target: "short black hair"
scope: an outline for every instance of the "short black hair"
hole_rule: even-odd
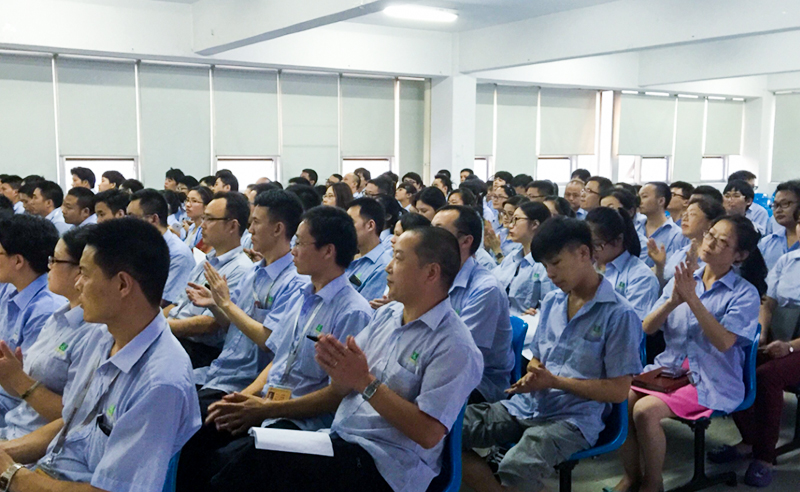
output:
[[[9,198],[3,195],[0,195],[0,219],[5,219],[11,217],[14,213],[14,206]]]
[[[130,178],[132,179],[127,179],[121,184],[120,189],[127,190],[131,193],[135,193],[144,189],[144,185],[138,180]]]
[[[570,178],[571,180],[576,178],[586,183],[590,179],[592,175],[587,169],[579,168],[572,172]]]
[[[170,179],[176,182],[178,182],[185,175],[182,170],[175,168],[170,168],[165,174],[165,179]]]
[[[319,195],[314,188],[308,185],[292,184],[285,189],[287,191],[296,195],[300,200],[305,210],[309,210],[320,205],[322,201]]]
[[[194,188],[199,185],[199,183],[196,178],[190,175],[184,175],[184,177],[177,181],[178,184],[182,184],[186,186],[190,190]]]
[[[22,179],[23,180],[25,184],[32,183],[36,183],[40,182],[45,181],[44,177],[40,175],[29,175]]]
[[[200,185],[193,187],[190,191],[194,191],[199,194],[204,205],[208,205],[213,198],[213,193],[210,188],[205,186]]]
[[[304,177],[300,176],[295,176],[297,177],[290,178],[288,182],[289,182],[290,185],[294,184],[298,184],[307,186],[311,186],[311,184],[309,180]]]
[[[518,194],[509,197],[503,202],[503,206],[504,205],[508,204],[515,207],[518,207],[523,204],[532,201],[525,195]]]
[[[399,202],[392,196],[387,196],[383,195],[375,198],[383,207],[385,211],[385,222],[384,220],[383,230],[388,229],[392,232],[401,214],[406,212],[401,206]]]
[[[699,195],[707,197],[722,204],[723,199],[722,194],[719,190],[712,186],[708,185],[701,185],[694,188],[692,195]]]
[[[776,187],[776,193],[780,191],[784,191],[793,193],[797,199],[800,199],[800,180],[792,180],[788,181],[782,182]]]
[[[181,193],[171,190],[159,190],[166,200],[168,205],[168,214],[171,215],[178,213],[181,209],[184,202],[185,202],[186,198],[185,194]]]
[[[79,210],[88,209],[90,214],[94,214],[94,198],[95,194],[89,189],[80,187],[71,188],[66,195],[73,196],[77,199],[77,205]]]
[[[344,269],[349,266],[358,250],[357,241],[357,236],[354,224],[350,216],[341,208],[326,206],[317,206],[304,213],[302,219],[308,226],[309,232],[314,239],[315,246],[318,250],[323,246],[331,244],[335,247],[336,253],[335,263]]]
[[[507,183],[505,184],[510,184],[513,179],[513,175],[509,172],[505,171],[497,171],[494,175],[493,179],[501,179]]]
[[[480,246],[483,232],[482,221],[475,210],[468,206],[452,205],[446,205],[436,212],[451,211],[455,211],[459,214],[454,224],[455,228],[460,234],[472,236],[473,240],[470,249],[470,254],[474,255]]]
[[[419,240],[413,249],[421,266],[434,263],[440,266],[442,282],[445,291],[449,291],[461,267],[459,246],[456,238],[445,229],[433,227],[420,227],[408,230]]]
[[[584,182],[587,184],[592,181],[597,182],[599,190],[598,190],[601,196],[609,191],[615,187],[612,181],[602,176],[591,176]]]
[[[252,190],[256,192],[256,196],[264,192],[272,190],[283,190],[279,183],[275,182],[270,182],[268,183],[262,183],[253,185]]]
[[[745,170],[740,170],[730,174],[728,177],[728,183],[735,180],[748,181],[757,179],[757,176],[753,173],[749,171]]]
[[[216,177],[217,179],[222,181],[225,186],[230,186],[230,191],[238,191],[239,187],[238,179],[233,175],[233,173],[227,170],[222,170],[217,172]]]
[[[365,168],[361,167],[354,170],[354,174],[363,176],[363,180],[368,182],[371,178],[371,172]]]
[[[448,191],[447,190],[448,195],[453,189],[453,185],[451,180],[449,176],[443,173],[439,173],[435,175],[434,180],[439,179]]]
[[[571,218],[555,217],[544,222],[533,239],[531,245],[531,252],[534,259],[540,263],[551,259],[559,254],[563,249],[583,245],[592,253],[592,236],[590,228],[585,221]]]
[[[541,224],[552,217],[549,208],[541,202],[537,202],[527,201],[527,202],[520,204],[518,208],[522,211],[529,220],[533,221],[537,221]]]
[[[50,181],[43,181],[36,183],[35,189],[39,189],[44,200],[52,200],[54,208],[60,208],[63,202],[63,191],[57,183]]]
[[[301,170],[301,172],[303,172],[309,175],[310,181],[312,180],[316,183],[318,180],[318,175],[316,171],[312,169],[308,168]]]
[[[487,184],[476,176],[474,175],[471,176],[475,176],[473,179],[468,179],[463,182],[459,184],[459,189],[467,189],[473,193],[475,197],[476,204],[480,205],[480,201],[484,198],[487,192]]]
[[[449,178],[451,177],[451,173],[448,169],[444,168],[446,169],[441,169],[435,174],[444,174]]]
[[[20,176],[16,175],[7,175],[2,179],[2,183],[8,185],[15,190],[19,190],[22,185],[23,180]]]
[[[728,182],[723,191],[723,195],[731,191],[738,191],[746,198],[753,200],[755,195],[752,187],[746,181],[742,180],[733,180]]]
[[[379,189],[381,193],[387,195],[392,196],[394,192],[394,183],[387,177],[381,176],[376,177],[376,178],[368,180],[367,184],[373,184]]]
[[[533,181],[533,179],[530,175],[524,174],[519,174],[513,177],[511,182],[511,186],[516,188],[519,187],[526,188],[529,183]]]
[[[337,173],[334,173],[330,175],[336,178],[340,181],[344,180],[343,179],[343,176],[341,174]]]
[[[671,200],[671,192],[670,187],[667,183],[659,181],[647,182],[647,185],[653,186],[655,190],[657,198],[664,198],[664,209],[668,206]]]
[[[94,196],[94,208],[99,203],[105,203],[107,207],[111,210],[112,214],[115,214],[121,210],[127,214],[127,207],[130,201],[130,195],[118,189],[110,189],[99,193]]]
[[[636,214],[636,209],[638,205],[637,195],[635,195],[626,189],[622,188],[615,188],[606,193],[601,194],[601,199],[610,196],[616,198],[624,210],[632,217]]]
[[[219,192],[214,195],[213,199],[226,199],[225,213],[225,217],[231,219],[236,219],[239,224],[239,237],[243,235],[249,224],[250,208],[249,202],[246,196],[237,191]]]
[[[448,197],[455,195],[459,195],[464,205],[473,207],[477,203],[475,194],[468,187],[464,187],[460,186],[457,190],[452,191]]]
[[[131,197],[131,202],[138,200],[141,208],[145,215],[154,215],[158,216],[159,224],[165,227],[168,225],[167,220],[169,213],[169,208],[166,198],[157,190],[149,188],[135,192]]]
[[[597,207],[589,212],[585,218],[585,222],[589,223],[594,234],[603,242],[608,243],[615,241],[618,237],[622,236],[622,247],[634,257],[639,257],[641,252],[641,244],[631,216],[623,209],[616,210],[608,207]]]
[[[554,205],[559,216],[562,216],[570,218],[576,218],[576,213],[572,208],[570,203],[565,198],[553,195],[545,197],[545,202],[552,202]]]
[[[95,262],[103,273],[108,277],[124,272],[130,275],[139,285],[147,301],[154,307],[159,307],[169,272],[170,261],[169,250],[165,240],[158,230],[140,220],[127,217],[101,223],[89,229],[86,245],[95,249]],[[141,190],[145,191],[153,191],[158,198],[163,199],[155,190]]]
[[[89,232],[95,225],[91,224],[83,227],[75,227],[68,230],[61,238],[65,245],[67,250],[67,254],[76,262],[80,261],[82,254],[87,242]]]
[[[286,233],[286,238],[290,240],[295,235],[303,213],[303,206],[298,197],[294,194],[284,190],[276,189],[270,189],[270,190],[258,193],[254,202],[254,207],[263,207],[267,208],[267,213],[271,221],[281,222],[284,226]]]
[[[199,180],[199,184],[201,185],[206,184],[203,186],[211,187],[215,184],[216,180],[216,176],[212,175],[209,175],[204,177]]]
[[[114,170],[110,170],[103,173],[101,177],[106,179],[117,187],[121,186],[125,179],[123,175],[119,172]]]
[[[407,177],[408,178],[419,184],[421,186],[424,184],[422,179],[420,175],[418,173],[414,172],[408,172],[403,175],[402,180],[403,181],[405,181]]]
[[[548,196],[557,195],[557,192],[551,181],[547,180],[537,180],[527,183],[526,189],[534,188],[538,190],[543,195]]]
[[[31,183],[24,183],[19,189],[19,194],[23,194],[29,196],[27,197],[32,197],[35,190],[38,186],[38,182],[33,182]]]
[[[474,175],[474,171],[472,169],[468,168],[465,168],[461,169],[460,173],[462,173],[466,172],[470,175]]]
[[[70,170],[71,175],[75,175],[82,181],[87,181],[90,188],[94,188],[96,180],[94,173],[91,169],[83,167],[75,167]]]
[[[447,201],[443,193],[438,188],[432,187],[426,187],[416,194],[415,198],[415,202],[421,201],[431,206],[434,210],[438,210],[446,205]]]
[[[669,184],[670,189],[676,188],[680,189],[685,198],[689,198],[693,192],[695,188],[692,184],[684,181],[675,181]]]
[[[384,228],[385,217],[386,211],[383,205],[375,199],[368,197],[362,197],[351,201],[348,205],[348,209],[355,207],[360,207],[359,212],[359,216],[363,219],[367,221],[371,220],[375,222],[375,232],[376,236],[380,235]]]
[[[423,227],[430,227],[431,223],[428,218],[418,213],[406,213],[401,216],[399,220],[403,232]]]
[[[403,189],[406,193],[410,195],[415,195],[413,194],[417,193],[417,189],[410,183],[404,182],[400,182],[397,187],[397,190]]]
[[[8,255],[19,255],[23,257],[34,272],[40,275],[48,272],[48,257],[53,255],[54,250],[59,238],[59,234],[52,222],[41,217],[25,214],[17,214],[0,222],[0,243]]]
[[[696,205],[700,208],[707,220],[713,221],[720,217],[724,216],[726,212],[721,202],[708,197],[707,195],[701,195],[691,199],[688,205]]]

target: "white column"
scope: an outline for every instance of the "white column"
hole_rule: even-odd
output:
[[[431,158],[430,171],[432,175],[440,169],[450,169],[456,183],[460,169],[474,167],[475,136],[476,79],[468,75],[458,74],[453,76],[432,80],[431,93]],[[426,183],[430,183],[432,176],[423,177]]]

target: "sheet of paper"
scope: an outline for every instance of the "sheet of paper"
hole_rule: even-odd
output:
[[[207,254],[195,247],[192,250],[193,255],[195,260],[195,263],[198,264],[206,260],[206,255]]]
[[[525,339],[524,348],[522,354],[526,359],[530,360],[533,354],[529,348],[531,341],[532,341],[538,327],[540,315],[538,311],[536,315],[521,315],[520,318],[528,324],[528,328]]]
[[[249,429],[249,434],[255,438],[255,446],[257,449],[308,454],[332,457],[334,456],[331,439],[327,432],[317,432],[253,427]]]

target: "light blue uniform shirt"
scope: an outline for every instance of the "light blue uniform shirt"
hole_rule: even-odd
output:
[[[642,370],[639,349],[643,334],[641,321],[631,306],[613,287],[607,280],[602,279],[593,299],[582,306],[572,319],[568,320],[568,294],[560,290],[551,292],[544,300],[539,325],[530,346],[534,358],[540,361],[553,375],[584,380],[591,379],[608,379],[639,374]],[[547,421],[567,421],[578,427],[589,444],[593,446],[604,427],[604,417],[610,412],[611,404],[586,399],[564,390],[548,389],[531,393],[515,395],[510,399],[502,402],[511,415],[519,419]]]
[[[65,392],[65,387],[73,381],[82,363],[85,363],[83,356],[102,333],[104,325],[85,322],[83,318],[83,310],[80,306],[70,309],[69,303],[65,303],[62,307],[55,311],[43,327],[37,340],[26,353],[23,359],[23,369],[25,373],[54,393],[61,395]],[[18,399],[18,405],[5,414],[5,427],[0,428],[0,439],[7,440],[19,438],[47,424],[49,421],[43,417],[26,402]]]
[[[6,342],[13,352],[19,346],[24,354],[36,340],[42,328],[53,313],[66,302],[65,298],[50,292],[47,286],[47,274],[42,274],[18,293],[12,284],[8,284],[5,290],[5,294],[0,300],[0,339]]]
[[[576,218],[580,220],[585,220],[585,218],[588,212],[585,210],[581,208],[580,208],[575,212],[576,214]]]
[[[777,301],[779,306],[784,307],[796,308],[800,307],[800,250],[797,249],[782,256],[775,265],[769,272],[767,279],[768,290],[767,291],[767,296]]]
[[[681,228],[674,223],[671,218],[667,218],[666,222],[655,231],[650,237],[660,246],[664,245],[668,257],[687,244],[688,239],[683,236]],[[646,263],[648,267],[653,267],[654,263],[647,253],[647,249],[644,248],[639,258]],[[637,232],[647,238],[645,223],[637,224]]]
[[[82,222],[77,226],[79,227],[83,227],[88,225],[97,224],[97,218],[96,214],[93,214],[88,217]]]
[[[244,275],[253,268],[253,263],[243,251],[241,245],[218,257],[214,249],[206,255],[206,261],[217,270],[219,274],[227,279],[227,283],[231,292],[235,291]],[[169,319],[184,319],[196,316],[206,316],[213,317],[213,313],[208,309],[195,306],[189,299],[185,289],[187,283],[192,282],[202,286],[206,283],[204,266],[205,262],[201,262],[194,267],[186,281],[174,308],[169,313]],[[226,335],[224,330],[219,330],[215,333],[186,337],[190,340],[214,347],[222,348]]]
[[[689,243],[669,256],[667,258],[664,269],[664,279],[668,281],[674,278],[675,270],[678,265],[686,260],[688,252],[691,248],[691,240]],[[698,267],[705,267],[705,262],[698,256],[697,261]]]
[[[347,279],[354,275],[361,281],[361,286],[352,285],[367,301],[381,298],[387,286],[387,276],[386,267],[391,260],[393,253],[393,249],[380,242],[379,244],[365,255],[351,262],[345,272]]]
[[[395,302],[380,308],[371,322],[356,338],[356,342],[366,355],[370,373],[405,400],[412,402],[423,412],[438,421],[450,430],[469,395],[481,379],[482,357],[462,322],[445,299],[419,318],[403,325],[403,305]],[[440,472],[445,439],[430,449],[424,449],[388,422],[367,402],[357,393],[351,393],[340,403],[330,432],[349,442],[359,445],[371,455],[380,474],[396,492],[424,492],[433,478]]]
[[[537,308],[545,295],[556,288],[549,279],[544,266],[534,260],[531,253],[524,255],[524,250],[520,249],[512,255],[505,257],[500,265],[491,272],[497,279],[501,287],[507,294],[509,301],[509,313],[513,316],[519,316],[530,308]]]
[[[760,234],[764,235],[766,233],[767,227],[770,217],[768,211],[762,206],[754,202],[753,202],[747,210],[745,215],[756,227]]]
[[[382,243],[386,246],[391,249],[392,248],[391,239],[393,235],[393,231],[392,231],[388,229],[384,229],[380,234],[380,239]]]
[[[85,355],[74,381],[65,394],[62,415],[65,421],[79,407],[60,454],[52,453],[58,437],[49,444],[47,454],[36,464],[54,471],[63,479],[78,482],[90,482],[93,487],[116,492],[162,491],[169,461],[201,426],[199,402],[192,378],[192,367],[188,357],[178,341],[172,334],[163,316],[159,313],[147,327],[113,356],[108,356],[115,340],[104,327],[103,334]],[[100,428],[96,415],[101,415],[111,429],[108,437]],[[87,387],[85,398],[79,401]]]
[[[243,277],[236,290],[231,296],[232,301],[248,315],[274,332],[282,327],[284,315],[299,295],[299,290],[306,282],[297,274],[291,253],[287,254],[266,267],[264,260],[253,266]],[[241,391],[253,382],[271,360],[271,354],[259,347],[233,324],[229,325],[221,355],[207,368],[195,368],[195,382],[203,387],[228,392]]]
[[[240,243],[243,248],[248,249],[252,249],[252,236],[249,230],[245,230],[241,238]]]
[[[23,202],[19,201],[15,203],[13,207],[15,215],[16,214],[21,214],[25,213]]]
[[[64,221],[63,214],[61,208],[59,207],[50,212],[45,218],[53,223],[57,230],[60,236],[65,233],[73,227],[72,225],[68,224]]]
[[[504,390],[509,387],[511,372],[514,366],[514,354],[511,346],[512,332],[510,324],[509,303],[507,295],[491,272],[477,264],[474,258],[470,257],[461,268],[449,291],[450,300],[453,308],[470,331],[477,346],[483,355],[484,369],[483,377],[477,389],[487,401],[494,402],[505,398]]]
[[[165,300],[171,303],[177,303],[181,296],[185,296],[185,291],[190,275],[195,267],[195,260],[190,248],[183,243],[178,236],[168,230],[163,235],[169,249],[170,261],[169,272],[162,297]]]
[[[779,231],[768,235],[761,238],[758,245],[759,248],[767,266],[770,270],[774,267],[780,257],[789,252],[800,249],[800,242],[795,242],[790,249],[787,243],[786,230],[784,228]]]
[[[315,343],[306,338],[306,334],[331,334],[344,344],[348,335],[356,336],[369,322],[374,312],[369,304],[351,285],[345,273],[327,284],[319,292],[314,293],[312,284],[308,283],[300,290],[301,295],[293,297],[292,307],[288,308],[282,322],[283,329],[272,333],[265,345],[275,354],[263,394],[272,386],[282,386],[291,388],[293,399],[324,388],[329,384],[328,375],[315,360]],[[303,430],[316,430],[329,426],[334,415],[329,414],[301,420],[291,420]],[[291,353],[296,350],[297,355],[291,367],[287,368]],[[262,426],[268,426],[280,419],[268,419],[263,421]]]
[[[770,218],[767,224],[767,229],[766,227],[765,235],[767,235],[778,232],[786,229],[777,222],[773,214]]]
[[[641,321],[650,312],[653,305],[659,297],[659,284],[656,275],[638,258],[633,256],[626,250],[616,258],[606,265],[604,276],[611,284],[617,292],[623,296],[631,305]]]
[[[498,211],[493,208],[492,200],[484,199],[483,206],[483,215],[484,219],[489,221],[494,231],[499,231],[501,226],[498,219]]]
[[[201,229],[196,224],[192,223],[189,228],[183,241],[191,251],[194,247],[198,244],[202,238]]]
[[[476,261],[482,266],[488,270],[492,271],[498,266],[496,261],[494,257],[490,254],[481,246],[476,252],[475,257]]]
[[[656,357],[654,364],[645,368],[645,372],[660,367],[680,367],[687,357],[691,374],[698,393],[698,401],[701,406],[730,413],[743,401],[745,390],[743,380],[744,351],[754,338],[757,330],[760,301],[756,288],[731,270],[721,279],[716,281],[707,292],[702,281],[704,267],[695,271],[696,292],[702,303],[723,326],[728,331],[738,336],[740,340],[724,354],[715,348],[704,334],[696,317],[685,302],[671,312],[662,328],[666,343],[666,350]],[[659,307],[669,300],[674,287],[674,278],[665,286],[663,294],[654,307]]]

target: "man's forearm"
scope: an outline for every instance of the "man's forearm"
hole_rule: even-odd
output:
[[[554,388],[566,391],[582,398],[603,402],[620,403],[626,399],[632,382],[632,376],[625,376],[609,379],[589,379],[585,380],[561,377],[557,376]]]
[[[60,430],[63,424],[63,419],[58,419],[20,438],[1,443],[0,447],[16,461],[20,463],[27,464],[34,463],[43,457],[46,453],[47,447]]]
[[[198,315],[183,319],[168,319],[168,322],[174,335],[178,337],[184,337],[201,335],[213,333],[218,330],[220,326],[213,317],[209,316]]]
[[[243,334],[249,338],[263,351],[267,350],[265,344],[272,331],[259,322],[249,316],[238,306],[232,302],[229,302],[220,309],[231,323],[235,325]]]
[[[12,492],[106,492],[93,486],[91,484],[83,482],[75,482],[59,481],[39,473],[22,468],[13,477],[9,490]]]
[[[338,393],[331,385],[320,390],[301,397],[279,402],[268,417],[277,418],[286,418],[299,419],[308,418],[335,412],[345,395]]]

